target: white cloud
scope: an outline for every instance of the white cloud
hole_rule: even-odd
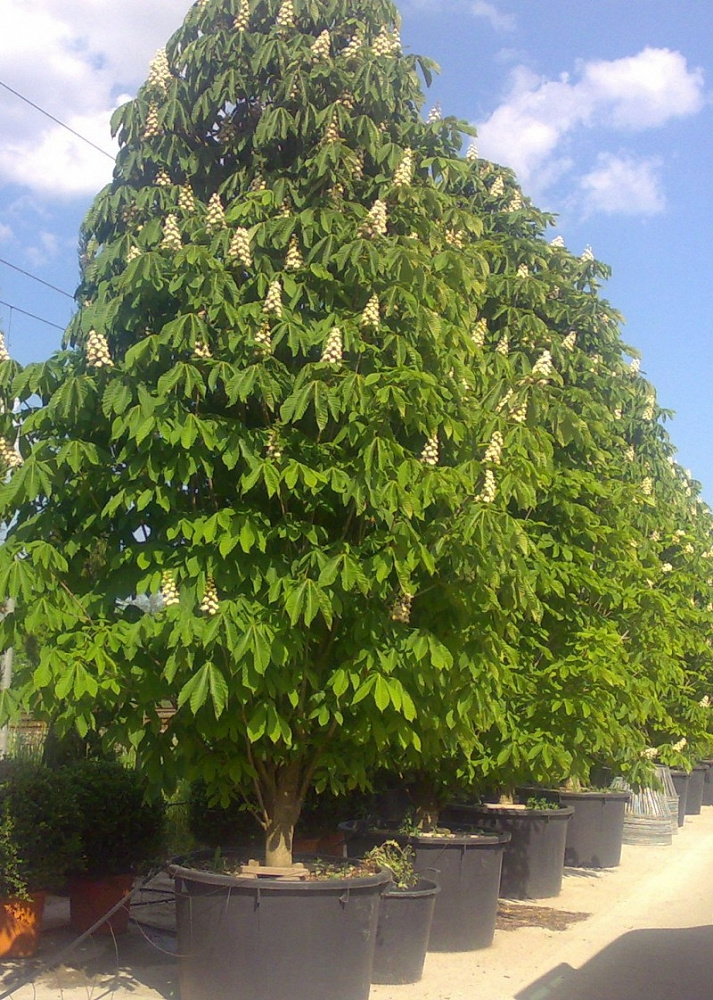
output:
[[[505,100],[479,128],[479,144],[483,155],[514,168],[522,182],[536,195],[573,167],[572,143],[582,129],[598,129],[634,132],[663,125],[672,120],[697,113],[704,106],[703,75],[701,69],[689,69],[683,54],[667,49],[646,48],[636,55],[616,60],[584,62],[578,65],[575,77],[563,73],[558,80],[543,79],[520,65],[512,71],[510,89]],[[658,188],[647,184],[651,196],[641,204],[659,204]],[[596,178],[604,168],[600,167],[591,174]],[[649,181],[654,176],[649,164]]]
[[[483,155],[514,168],[523,183],[531,184],[535,174],[540,173],[548,163],[548,171],[560,169],[550,161],[563,137],[587,118],[589,111],[576,87],[564,76],[558,81],[544,81],[523,67],[518,67],[511,73],[511,89],[507,99],[478,129],[481,151]]]
[[[516,24],[516,20],[514,16],[510,14],[506,14],[498,10],[496,6],[486,0],[472,0],[470,8],[474,16],[486,19],[495,30],[500,31],[510,31],[514,30]]]
[[[51,232],[44,230],[38,233],[39,245],[26,248],[25,255],[28,261],[35,269],[39,269],[53,259],[56,258],[60,251],[59,242],[57,236]]]
[[[0,149],[0,177],[5,181],[28,187],[38,194],[47,197],[69,198],[96,192],[111,179],[113,165],[111,160],[60,127],[49,127],[31,144],[25,136],[17,136],[6,142]],[[110,109],[91,116],[68,116],[66,124],[98,146],[110,152],[115,146],[109,134]]]
[[[584,205],[586,213],[601,212],[609,214],[652,215],[664,211],[665,201],[659,171],[662,162],[659,158],[637,159],[630,156],[600,153],[596,167],[581,179],[580,188],[584,198]]]
[[[9,241],[13,236],[13,232],[11,227],[5,224],[0,223],[0,242]]]
[[[134,92],[147,74],[148,65],[156,50],[180,23],[190,5],[190,0],[101,0],[3,0],[0,58],[5,83],[109,152],[113,152],[108,123],[120,91]],[[16,183],[45,197],[68,198],[95,193],[111,176],[111,161],[6,91],[0,106],[0,133],[5,137],[0,152],[0,184]]]
[[[605,118],[616,128],[638,130],[662,125],[673,118],[686,116],[698,112],[703,106],[703,73],[700,68],[689,71],[684,57],[680,52],[647,47],[637,55],[608,62],[602,61],[590,62],[584,66],[582,86],[589,91]]]

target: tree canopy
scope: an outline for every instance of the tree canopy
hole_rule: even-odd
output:
[[[222,799],[247,787],[268,834],[268,859],[284,862],[306,788],[363,784],[376,765],[429,769],[451,753],[494,780],[586,774],[595,755],[632,768],[652,736],[704,740],[708,725],[703,699],[711,672],[711,517],[694,484],[676,464],[653,392],[619,335],[619,316],[599,293],[608,270],[588,251],[579,258],[546,235],[554,220],[527,200],[510,171],[479,157],[469,125],[433,110],[424,121],[422,89],[437,67],[400,49],[397,10],[387,0],[199,0],[152,64],[147,82],[112,120],[121,145],[113,180],[96,198],[82,227],[79,305],[62,350],[41,365],[0,361],[6,480],[0,491],[0,515],[10,527],[0,554],[0,592],[18,602],[0,628],[7,644],[41,636],[35,664],[3,698],[4,712],[21,704],[66,726],[133,746],[155,782],[198,776]],[[165,729],[159,709],[168,702],[177,710]]]

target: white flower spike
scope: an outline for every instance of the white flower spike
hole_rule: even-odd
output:
[[[343,344],[341,332],[338,327],[334,327],[330,332],[324,346],[320,360],[325,363],[336,364],[341,364],[343,357]]]
[[[434,432],[428,439],[421,453],[420,460],[425,464],[431,466],[437,466],[439,459],[439,446],[438,433]]]
[[[86,346],[86,357],[88,366],[96,368],[113,367],[113,362],[110,355],[107,341],[105,336],[92,329],[88,335]]]
[[[163,600],[164,607],[171,607],[179,604],[180,600],[175,578],[175,574],[171,571],[165,570],[162,574],[162,580],[160,593]]]

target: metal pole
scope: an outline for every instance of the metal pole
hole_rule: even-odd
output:
[[[2,673],[0,677],[0,690],[6,690],[10,688],[12,678],[13,664],[13,648],[9,647],[2,655]],[[7,756],[9,744],[9,725],[7,724],[0,729],[0,760]],[[7,599],[5,610],[5,615],[14,612],[14,599]]]
[[[0,678],[0,691],[9,689],[12,681],[13,665],[13,648],[9,647],[2,655],[1,663],[2,671]],[[0,728],[0,761],[7,756],[9,744],[9,723]],[[15,610],[15,600],[9,597],[5,604],[3,618]],[[19,442],[19,429],[14,445],[16,451],[20,455]],[[19,400],[15,399],[13,406],[13,413],[17,413],[19,406]],[[7,524],[3,524],[2,541],[4,541],[7,531]]]

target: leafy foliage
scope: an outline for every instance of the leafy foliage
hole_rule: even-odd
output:
[[[60,774],[41,765],[15,760],[0,784],[0,847],[4,861],[0,883],[0,894],[56,889],[63,885],[70,870],[81,864],[81,848],[76,821],[76,801],[71,784]]]
[[[693,700],[710,676],[709,512],[675,463],[649,384],[627,364],[616,313],[598,293],[607,268],[545,241],[549,218],[523,197],[511,173],[460,149],[469,126],[452,118],[422,121],[419,72],[428,84],[435,65],[399,50],[396,9],[388,1],[198,0],[135,99],[116,111],[112,125],[121,145],[113,181],[98,195],[82,227],[80,304],[61,353],[40,365],[0,364],[4,435],[12,438],[12,401],[20,400],[22,461],[0,489],[2,515],[11,526],[0,556],[0,590],[18,602],[1,626],[7,643],[43,632],[37,666],[0,704],[6,713],[21,703],[84,735],[94,728],[135,748],[151,779],[196,778],[223,804],[252,787],[252,805],[267,831],[269,857],[285,857],[307,787],[342,789],[363,785],[377,764],[425,771],[449,760],[461,774],[503,781],[586,773],[594,756],[627,764],[646,746],[645,726],[667,731],[685,721],[691,744],[708,729]]]
[[[77,808],[76,816],[77,828],[81,842],[82,855],[78,870],[89,878],[93,878],[132,873],[141,865],[157,857],[160,852],[165,813],[162,802],[147,800],[148,789],[140,774],[114,761],[88,759],[61,768],[58,773],[68,780],[75,791]]]

